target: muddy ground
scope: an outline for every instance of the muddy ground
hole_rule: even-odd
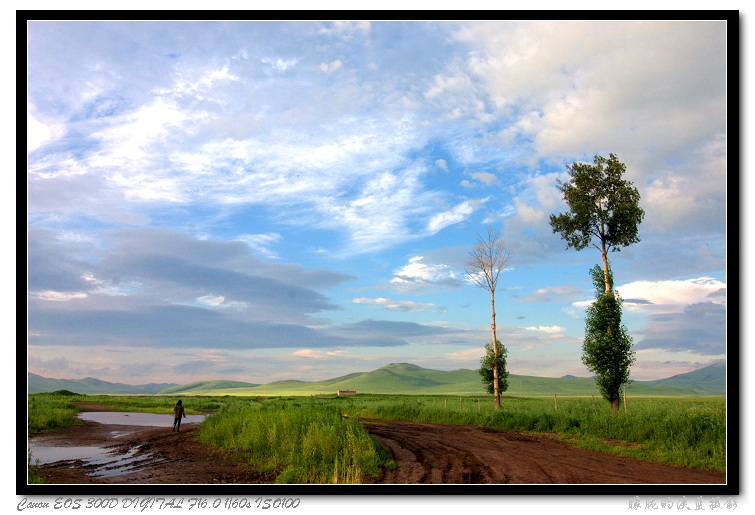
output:
[[[364,426],[389,453],[398,465],[396,469],[364,482],[376,484],[718,484],[726,484],[725,473],[683,468],[628,459],[603,453],[578,449],[548,436],[512,431],[501,431],[475,426],[425,424],[399,421],[363,420]],[[178,433],[165,428],[104,425],[87,421],[84,426],[43,435],[44,445],[108,447],[114,458],[109,475],[106,464],[93,465],[80,461],[61,461],[40,465],[39,472],[48,484],[184,484],[271,483],[271,478],[262,477],[247,465],[234,457],[198,442],[199,425],[184,425]],[[112,476],[112,469],[118,467],[117,456],[129,456],[129,469]]]

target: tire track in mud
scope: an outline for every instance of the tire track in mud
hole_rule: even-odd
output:
[[[590,484],[726,484],[726,473],[685,468],[646,462],[599,452],[579,449],[548,437],[513,431],[502,431],[474,426],[425,424],[409,422],[362,419],[365,428],[389,453],[398,466],[396,470],[385,472],[384,477],[375,482],[399,484]]]

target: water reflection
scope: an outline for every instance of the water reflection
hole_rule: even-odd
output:
[[[117,451],[97,446],[68,446],[50,445],[51,441],[43,435],[29,439],[28,446],[31,453],[31,463],[41,465],[58,462],[69,462],[72,468],[76,462],[83,462],[84,466],[93,469],[87,473],[93,477],[113,476],[139,470],[140,463],[155,457],[150,454],[138,454],[139,446],[130,449],[124,454],[117,454]],[[136,431],[138,427],[161,427],[172,428],[173,416],[163,414],[123,412],[83,412],[78,415],[80,419],[108,425],[116,425],[120,427],[109,434],[113,438],[119,438]],[[182,421],[182,425],[201,423],[207,415],[188,415]],[[135,426],[133,431],[124,430],[124,426]]]
[[[80,419],[104,424],[119,425],[149,426],[162,427],[160,426],[172,427],[174,418],[172,414],[137,413],[129,412],[84,412],[77,415]],[[187,415],[186,419],[182,419],[182,425],[192,423],[201,423],[207,415]]]

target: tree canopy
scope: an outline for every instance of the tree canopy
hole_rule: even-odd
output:
[[[567,249],[572,247],[580,251],[591,244],[601,252],[604,267],[604,291],[609,292],[607,267],[607,253],[640,241],[637,228],[644,218],[644,211],[639,207],[640,194],[631,182],[622,178],[626,170],[625,165],[619,161],[615,154],[611,153],[608,159],[601,156],[595,156],[593,164],[576,162],[567,166],[570,176],[569,182],[558,181],[559,189],[563,194],[563,198],[569,208],[568,212],[550,216],[550,223],[554,233],[559,233],[567,244]]]
[[[493,364],[497,362],[497,369],[498,391],[502,392],[507,390],[509,385],[508,379],[509,373],[506,367],[507,355],[507,348],[497,340],[497,358],[490,342],[485,343],[486,354],[480,360],[480,367],[479,372],[482,377],[482,382],[485,384],[487,392],[493,394],[496,390],[495,385],[494,368]]]

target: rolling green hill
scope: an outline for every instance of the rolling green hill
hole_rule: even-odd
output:
[[[94,394],[98,393],[125,394],[275,396],[305,396],[325,394],[332,395],[339,390],[356,390],[358,394],[453,395],[487,395],[477,370],[462,369],[451,371],[432,370],[405,363],[394,363],[369,372],[359,372],[321,381],[313,382],[294,380],[280,381],[259,385],[244,382],[216,380],[195,382],[181,385],[165,385],[160,390],[154,385],[121,385],[89,379],[80,381],[47,379],[29,373],[29,393],[66,389],[79,393]],[[693,372],[653,381],[636,381],[627,386],[627,394],[642,396],[689,396],[712,395],[722,396],[726,394],[726,364],[715,364]],[[594,379],[574,377],[550,378],[510,374],[509,387],[503,396],[582,396],[599,395]]]
[[[156,394],[168,388],[176,386],[175,384],[169,383],[153,383],[141,385],[134,385],[118,383],[112,383],[88,377],[88,378],[78,380],[62,379],[54,379],[48,378],[31,373],[28,373],[27,393],[35,393],[50,392],[60,390],[66,390],[81,394],[137,395],[144,394]]]
[[[220,390],[236,389],[241,388],[252,388],[260,385],[250,383],[237,381],[215,380],[209,381],[202,381],[173,386],[158,392],[162,395],[182,394],[197,395],[201,395]]]
[[[450,395],[485,395],[485,390],[477,370],[462,369],[451,371],[432,370],[405,363],[394,363],[370,372],[354,373],[318,382],[292,381],[281,381],[250,387],[203,390],[202,394],[223,395],[273,396],[305,396],[323,394],[334,394],[339,390],[354,390],[363,394]],[[725,364],[710,366],[700,370],[655,381],[639,381],[631,383],[626,389],[630,395],[657,396],[726,395],[726,373]],[[549,378],[511,374],[509,378],[509,387],[504,396],[535,396],[568,395],[580,396],[599,395],[594,379],[573,377]]]

